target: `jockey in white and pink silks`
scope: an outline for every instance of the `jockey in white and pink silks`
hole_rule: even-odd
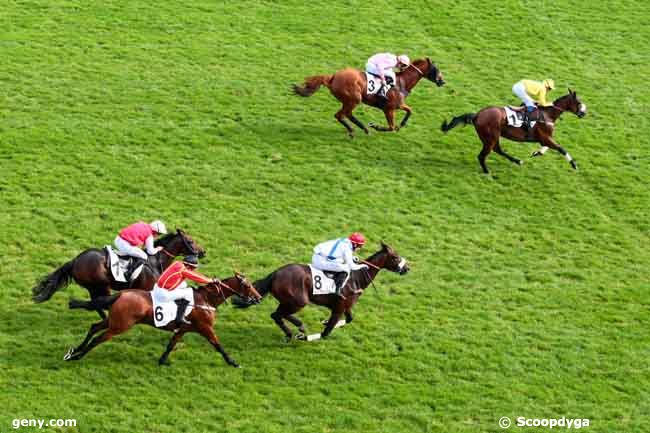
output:
[[[380,95],[385,97],[386,93],[386,76],[391,77],[394,85],[395,81],[395,73],[392,68],[404,68],[410,64],[410,59],[404,54],[397,56],[390,53],[378,53],[369,58],[366,67],[367,72],[380,78],[382,83],[382,87],[379,92]]]

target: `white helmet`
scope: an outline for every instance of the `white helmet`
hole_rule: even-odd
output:
[[[407,65],[411,64],[410,63],[410,60],[408,56],[404,54],[397,56],[397,60],[401,63]]]
[[[156,220],[150,223],[150,227],[156,232],[160,234],[167,234],[167,231],[165,226],[163,222],[159,220]]]

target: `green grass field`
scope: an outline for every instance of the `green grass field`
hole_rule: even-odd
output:
[[[0,4],[0,246],[0,432],[11,431],[13,419],[77,419],[77,427],[50,431],[109,432],[498,432],[498,418],[590,418],[589,432],[643,433],[650,430],[648,223],[649,139],[650,7],[645,1],[580,2],[424,2],[275,2],[11,1]],[[171,335],[141,326],[93,350],[81,363],[63,363],[65,350],[81,341],[96,314],[67,310],[68,298],[87,298],[87,292],[74,284],[41,305],[32,304],[30,290],[36,281],[86,248],[111,243],[118,229],[136,220],[156,218],[184,229],[209,251],[201,271],[223,278],[237,269],[256,280],[285,263],[309,261],[314,244],[359,229],[369,238],[368,256],[385,240],[410,261],[412,272],[403,277],[383,272],[355,308],[355,321],[323,342],[287,344],[269,315],[277,305],[271,297],[249,311],[220,307],[216,330],[226,349],[244,368],[231,369],[201,337],[189,334],[171,356],[170,368],[158,368],[157,361]],[[445,74],[445,88],[423,80],[408,99],[415,112],[408,126],[399,133],[362,135],[350,140],[333,116],[340,106],[325,88],[307,100],[289,94],[290,85],[310,75],[330,73],[347,66],[362,67],[369,56],[380,51],[404,52],[415,58],[430,56]],[[482,175],[476,157],[481,147],[472,127],[441,134],[442,120],[490,105],[515,104],[511,84],[522,78],[548,78],[556,80],[555,98],[573,88],[590,110],[584,120],[565,114],[554,135],[581,165],[576,173],[557,152],[533,160],[534,145],[504,142],[504,149],[526,161],[521,168],[492,153],[488,161],[493,175]],[[310,306],[301,312],[310,332],[317,332],[327,311]],[[362,121],[384,122],[382,112],[364,106],[356,112]],[[549,431],[513,426],[508,431]]]

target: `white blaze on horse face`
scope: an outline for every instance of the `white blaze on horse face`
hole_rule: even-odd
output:
[[[406,264],[406,260],[405,258],[401,258],[401,260],[399,264],[398,265],[398,271],[400,271],[401,272]]]
[[[587,109],[587,108],[586,104],[582,103],[581,103],[579,107],[579,112],[582,113],[586,113]]]

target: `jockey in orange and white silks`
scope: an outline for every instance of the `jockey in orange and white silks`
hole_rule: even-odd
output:
[[[154,248],[154,236],[168,233],[165,226],[161,221],[157,220],[149,224],[141,221],[130,225],[120,231],[117,237],[115,238],[114,243],[118,250],[130,256],[139,258],[146,261],[148,258],[147,254],[152,255],[157,253],[162,247]],[[146,249],[146,253],[141,248],[143,245]]]
[[[395,73],[393,69],[397,67],[400,68],[410,65],[410,59],[404,54],[397,56],[390,53],[378,53],[369,58],[366,65],[366,72],[379,77],[382,83],[382,91],[385,87],[386,81],[386,76],[390,76],[395,84]],[[382,96],[386,94],[383,92]]]

